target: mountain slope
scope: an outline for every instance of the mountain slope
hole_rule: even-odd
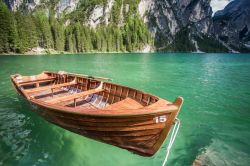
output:
[[[184,1],[168,0],[161,0],[157,1],[151,0],[142,0],[139,7],[140,13],[149,27],[150,31],[154,34],[156,46],[159,48],[165,48],[174,41],[176,35],[182,31],[189,31],[188,33],[184,33],[185,37],[189,38],[190,43],[191,41],[191,34],[207,34],[211,26],[212,20],[211,16],[212,12],[211,8],[207,0],[188,0]],[[142,8],[140,11],[140,6],[147,6],[147,8],[143,10]],[[189,30],[183,30],[187,28]],[[194,50],[191,47],[190,50]]]
[[[213,33],[221,40],[234,49],[238,50],[241,52],[249,52],[250,50],[250,4],[249,0],[235,0],[228,4],[223,10],[216,12],[213,18],[214,26]]]
[[[145,50],[195,52],[195,51],[212,52],[228,52],[228,48],[222,43],[220,38],[216,39],[216,29],[213,25],[212,10],[211,11],[210,1],[204,0],[187,0],[183,1],[175,0],[78,0],[28,0],[5,0],[4,2],[12,12],[9,12],[15,23],[13,28],[17,32],[8,50],[22,53],[30,50],[29,43],[33,47],[39,47],[61,51],[74,52],[89,52],[93,51],[108,52],[141,51]],[[34,38],[27,40],[23,47],[22,43],[26,36],[29,36],[22,26],[21,20],[17,16],[22,17],[24,20],[33,22],[34,27],[33,30]]]

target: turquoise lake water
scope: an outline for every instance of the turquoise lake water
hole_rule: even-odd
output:
[[[183,96],[185,100],[182,110],[179,115],[181,122],[181,127],[174,144],[167,165],[190,166],[197,157],[202,165],[223,166],[248,166],[250,162],[250,55],[244,54],[159,54],[111,54],[63,55],[33,56],[0,56],[0,165],[40,166],[44,165],[73,166],[114,166],[156,166],[161,165],[165,155],[167,140],[157,154],[149,158],[139,156],[113,146],[91,140],[68,131],[49,123],[31,111],[30,107],[16,93],[12,87],[8,77],[16,72],[24,75],[30,75],[46,71],[57,71],[61,70],[78,73],[108,77],[112,78],[114,82],[140,89],[172,101],[178,96]]]

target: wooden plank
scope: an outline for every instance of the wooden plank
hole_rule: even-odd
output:
[[[67,83],[59,84],[48,86],[46,86],[35,88],[25,90],[25,92],[30,93],[42,91],[50,89],[60,88],[61,87],[74,85],[77,83],[71,82]]]
[[[116,136],[117,137],[124,137],[128,136],[131,137],[144,136],[149,135],[153,135],[157,134],[163,130],[161,129],[153,129],[151,130],[147,129],[147,130],[131,131],[111,131],[107,133],[108,132],[99,131],[85,130],[85,131],[90,133],[90,131],[92,135],[101,137],[102,136],[106,136],[108,135],[112,137]],[[76,130],[77,133],[81,132],[81,129]]]
[[[71,128],[84,130],[97,131],[114,131],[112,132],[119,131],[139,131],[143,130],[143,131],[147,130],[162,129],[165,127],[165,123],[156,123],[152,125],[153,124],[148,125],[134,126],[126,126],[128,127],[121,126],[123,127],[117,126],[107,126],[109,127],[101,126],[80,126],[76,124],[72,124],[61,121],[56,122],[60,125]]]
[[[50,115],[49,116],[53,117],[66,119],[70,119],[74,121],[83,121],[97,123],[107,123],[109,122],[116,123],[117,121],[126,123],[135,122],[135,121],[138,122],[149,120],[152,120],[155,116],[159,116],[163,114],[158,114],[142,116],[141,115],[140,119],[136,118],[127,118],[126,116],[124,117],[116,118],[108,117],[110,118],[104,117],[88,117],[80,116],[77,114],[72,114],[68,112],[58,112],[54,111],[56,112],[47,112],[45,113]],[[104,111],[98,110],[98,112],[102,112]],[[81,110],[78,112],[82,111],[84,110]],[[86,112],[85,109],[84,112]],[[118,112],[116,111],[115,111],[113,112]]]
[[[143,107],[143,105],[142,105],[138,102],[128,97],[126,99],[122,100],[111,105],[105,108],[105,110],[114,110],[129,109],[138,109]]]
[[[70,119],[66,117],[59,117],[57,116],[60,121],[62,121],[68,124],[75,124],[79,126],[79,127],[83,126],[94,127],[126,127],[130,126],[131,127],[135,126],[150,125],[154,125],[156,123],[154,117],[150,117],[150,119],[144,120],[130,121],[129,120],[124,122],[125,121],[118,121],[120,120],[113,121],[101,122],[95,121],[95,122],[88,119],[84,120],[74,119]],[[88,107],[87,105],[86,107]],[[166,116],[167,118],[167,115]]]
[[[103,89],[93,89],[91,90],[90,90],[74,94],[67,96],[60,97],[46,101],[46,102],[51,104],[55,104],[67,101],[72,100],[86,96],[92,94],[104,91]]]
[[[63,74],[66,74],[70,76],[77,76],[81,78],[81,77],[84,78],[90,79],[104,81],[102,80],[107,81],[112,81],[112,79],[110,78],[95,76],[93,76],[81,74],[72,73],[66,72]]]
[[[46,82],[50,81],[54,81],[55,79],[55,77],[51,77],[53,78],[39,79],[33,80],[21,82],[17,81],[19,84],[20,85],[28,85],[33,84]]]

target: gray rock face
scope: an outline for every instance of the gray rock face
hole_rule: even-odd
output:
[[[114,4],[114,0],[107,0],[107,4],[105,5],[98,5],[94,7],[94,8],[91,12],[90,16],[89,16],[87,25],[88,25],[92,28],[96,28],[96,26],[102,23],[105,23],[107,26],[109,23],[109,21],[108,21],[110,17],[113,4]]]
[[[60,1],[56,4],[55,9],[57,18],[58,17],[63,13],[66,13],[67,14],[75,10],[77,7],[79,0],[58,0]]]
[[[222,40],[229,45],[233,46],[237,48],[244,46],[246,46],[247,47],[250,43],[250,1],[248,0],[235,0],[228,4],[223,10],[216,12],[213,18],[213,32],[218,38]]]
[[[28,10],[34,10],[36,6],[38,6],[41,2],[41,0],[4,0],[4,1],[10,10],[15,11],[16,11],[22,7],[23,9]]]
[[[189,27],[193,33],[200,33],[205,34],[209,32],[212,24],[212,20],[211,16],[212,14],[212,10],[210,6],[210,2],[207,0],[160,0],[156,1],[152,0],[142,0],[139,6],[139,14],[143,17],[144,21],[148,23],[151,32],[155,35],[156,39],[159,38],[164,38],[165,41],[171,43],[174,38],[175,34],[183,28]],[[161,40],[163,39],[158,39]]]
[[[32,11],[37,7],[40,5],[47,6],[48,8],[47,4],[52,3],[48,1],[50,0],[4,0],[4,1],[10,10],[14,11],[21,10],[25,10]],[[66,13],[66,14],[71,12],[75,10],[78,4],[79,0],[58,0],[58,1],[55,5],[54,11],[55,9],[56,16],[60,16],[62,13]]]

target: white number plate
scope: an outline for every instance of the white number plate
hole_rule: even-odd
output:
[[[154,120],[156,123],[161,123],[166,122],[167,118],[166,115],[162,115],[162,116],[155,117]]]

